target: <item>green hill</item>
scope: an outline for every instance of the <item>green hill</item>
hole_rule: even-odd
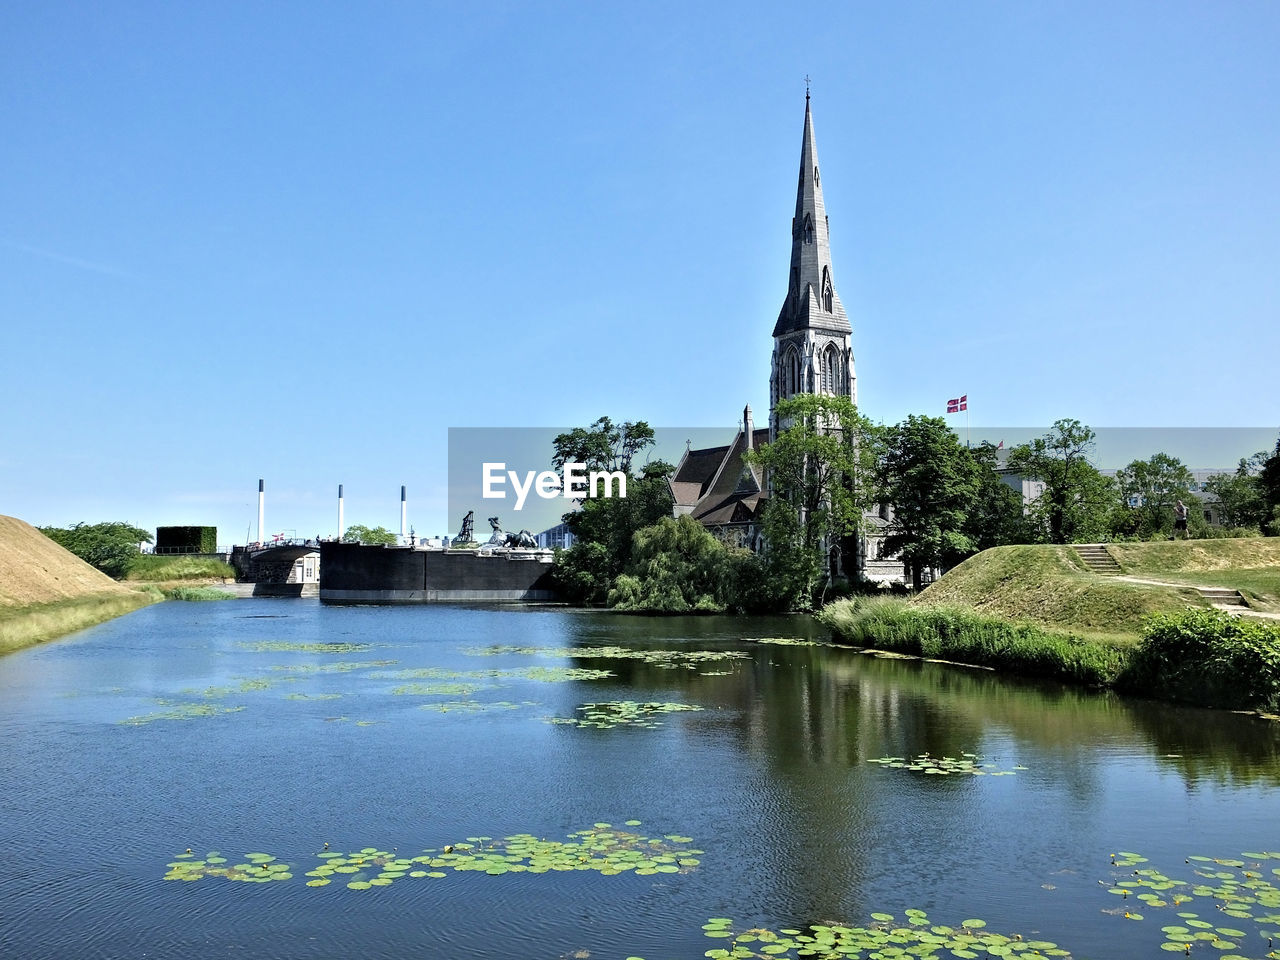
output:
[[[1071,546],[1030,545],[991,548],[967,559],[924,590],[913,602],[927,606],[956,605],[1001,618],[1025,621],[1060,630],[1135,638],[1144,618],[1154,613],[1209,606],[1191,586],[1163,586],[1128,582],[1089,571]]]
[[[23,521],[0,515],[0,654],[70,633],[123,614],[160,599],[158,591],[144,592],[124,587],[69,552]]]
[[[1219,586],[1239,590],[1256,610],[1280,609],[1280,538],[1250,538],[1169,542],[1108,544],[1107,550],[1121,567],[1122,577],[1093,574],[1070,546],[1043,545],[998,547],[986,550],[961,563],[923,591],[914,602],[926,606],[957,605],[1002,618],[1030,622],[1059,630],[1125,637],[1137,636],[1143,619],[1150,614],[1210,606],[1194,588]],[[1162,582],[1134,582],[1124,577]]]

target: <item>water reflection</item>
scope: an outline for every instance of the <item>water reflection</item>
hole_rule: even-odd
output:
[[[207,607],[161,604],[63,643],[0,659],[0,735],[6,745],[0,842],[21,871],[0,874],[0,952],[27,957],[92,957],[91,941],[126,956],[162,945],[177,956],[253,950],[262,957],[387,956],[556,957],[580,948],[599,956],[702,956],[701,924],[713,915],[776,928],[921,907],[944,923],[984,915],[997,930],[1037,930],[1087,956],[1135,955],[1143,945],[1139,928],[1115,933],[1097,884],[1112,849],[1137,849],[1166,859],[1273,848],[1280,747],[1278,726],[1231,714],[1181,708],[919,661],[875,658],[842,648],[748,643],[764,636],[826,641],[826,632],[809,619],[644,618],[554,609],[328,609],[309,602],[239,601]],[[269,850],[287,860],[307,860],[326,839],[338,849],[412,849],[479,834],[561,836],[593,823],[635,818],[654,834],[683,833],[707,851],[696,871],[677,877],[467,877],[354,892],[292,884],[164,884],[164,864],[182,849]],[[588,701],[680,701],[704,710],[662,715],[659,728],[589,729],[545,723]],[[982,754],[1014,776],[931,776],[866,761],[920,755]],[[239,713],[129,727],[120,721],[159,708],[149,700],[210,691]],[[444,684],[468,676],[475,701],[517,703],[519,709],[442,712],[418,708],[444,698],[411,693],[414,670]],[[723,651],[734,658],[682,661],[584,655],[608,645],[635,650]],[[552,681],[528,667],[608,669],[612,678]],[[107,850],[109,884],[86,882],[83,867]],[[327,655],[306,645],[373,643],[367,652]],[[502,941],[476,942],[476,917]],[[346,661],[369,663],[358,670],[329,669]],[[474,647],[503,647],[481,658]]]

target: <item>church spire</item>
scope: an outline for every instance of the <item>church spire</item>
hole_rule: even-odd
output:
[[[847,315],[835,292],[829,242],[828,222],[824,204],[808,87],[806,81],[806,101],[800,167],[795,212],[792,224],[792,245],[788,291],[773,333],[774,337],[811,328],[847,333],[851,330]]]

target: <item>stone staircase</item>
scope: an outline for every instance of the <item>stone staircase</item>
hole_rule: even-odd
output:
[[[1247,603],[1243,597],[1238,591],[1227,588],[1203,587],[1195,587],[1200,595],[1213,606],[1231,606],[1248,607]]]
[[[1117,575],[1123,572],[1121,567],[1102,544],[1075,544],[1074,548],[1085,564],[1092,572],[1103,575]]]

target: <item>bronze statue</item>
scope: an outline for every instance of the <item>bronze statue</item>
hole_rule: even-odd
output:
[[[461,529],[454,542],[462,543],[473,542],[473,524],[474,510],[467,513],[463,520]]]

